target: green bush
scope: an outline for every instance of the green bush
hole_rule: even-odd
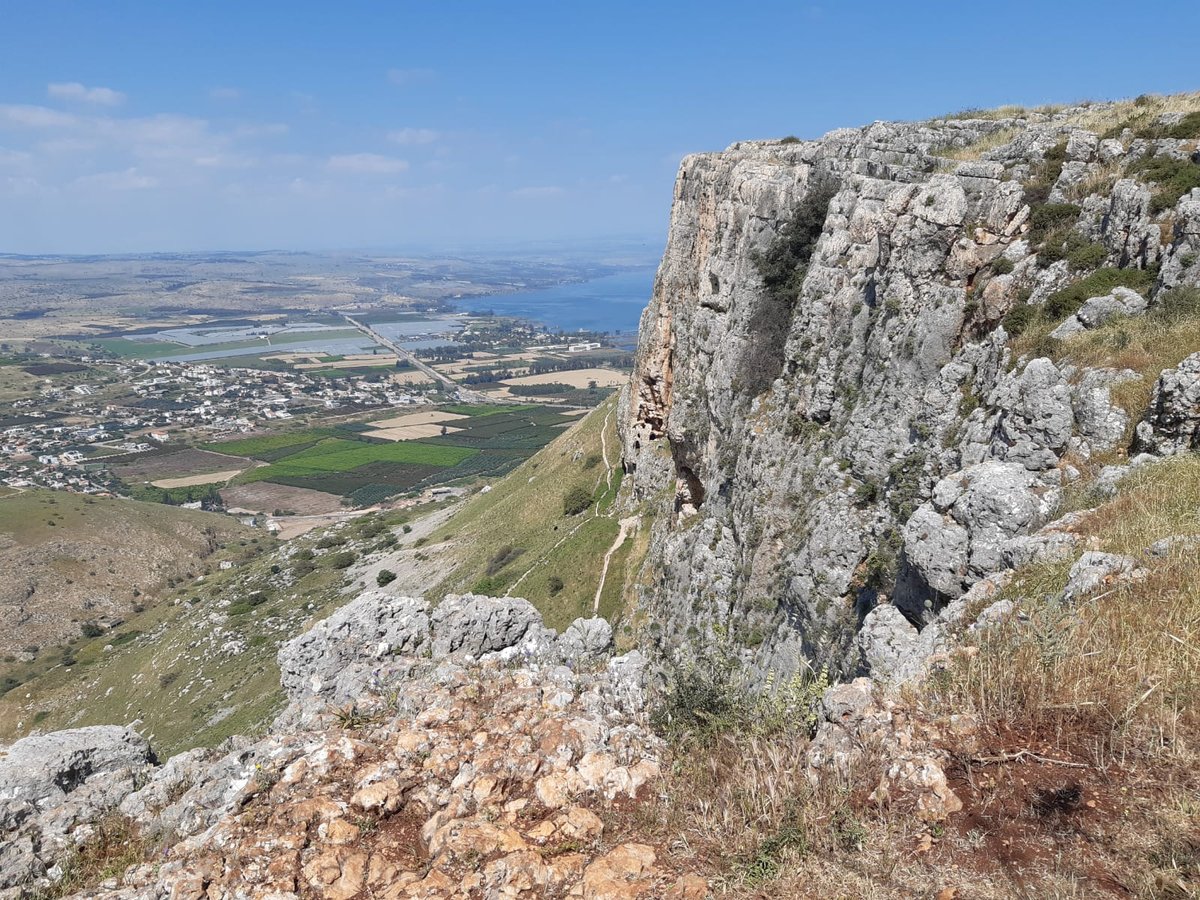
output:
[[[1155,214],[1173,207],[1183,195],[1200,186],[1200,164],[1192,163],[1189,158],[1176,159],[1169,156],[1155,154],[1136,161],[1127,168],[1128,174],[1140,176],[1142,180],[1155,184],[1157,188],[1152,195],[1150,205],[1150,213]]]
[[[1161,293],[1156,299],[1154,307],[1150,310],[1149,316],[1169,322],[1180,322],[1200,318],[1200,288],[1187,286],[1180,286]]]
[[[499,595],[504,585],[504,580],[496,577],[485,577],[477,581],[471,588],[472,593],[488,596],[494,596]]]
[[[1137,129],[1135,133],[1138,138],[1157,139],[1165,138],[1185,140],[1200,138],[1200,112],[1193,112],[1184,116],[1178,123],[1171,125],[1155,122]]]
[[[80,627],[82,636],[89,639],[98,637],[104,633],[104,629],[95,622],[88,621],[83,623]]]
[[[396,580],[397,576],[395,572],[386,569],[382,569],[377,573],[376,580],[378,586],[383,587],[391,583]]]
[[[822,694],[829,686],[828,673],[823,669],[818,673],[804,672],[784,681],[777,680],[770,673],[762,688],[752,686],[749,673],[737,660],[727,637],[722,636],[716,646],[708,649],[702,656],[675,666],[668,674],[667,687],[651,711],[651,725],[660,733],[675,743],[706,742],[720,734],[735,731],[768,735],[790,733],[814,733],[818,719],[817,712]]]
[[[1065,139],[1045,152],[1043,160],[1035,166],[1031,178],[1025,185],[1024,200],[1035,210],[1040,206],[1046,204],[1054,185],[1061,173],[1066,157],[1066,141]]]
[[[1022,333],[1036,320],[1039,308],[1025,303],[1021,303],[1008,312],[1003,318],[1001,323],[1009,337],[1016,337]]]
[[[352,551],[347,550],[330,554],[326,560],[328,567],[335,569],[346,569],[356,561],[358,557],[356,553]]]
[[[1107,257],[1107,249],[1101,243],[1083,243],[1073,249],[1068,250],[1066,258],[1071,269],[1077,271],[1094,269],[1102,264]]]
[[[547,585],[548,591],[551,596],[555,596],[563,590],[565,585],[562,579],[556,575],[550,575],[547,580]]]
[[[578,515],[588,509],[592,503],[592,493],[585,485],[574,485],[566,491],[563,497],[563,506],[564,514],[570,516]]]
[[[1105,267],[1097,270],[1084,278],[1050,295],[1041,308],[1043,318],[1051,322],[1062,321],[1076,312],[1088,298],[1107,294],[1117,287],[1126,287],[1143,293],[1152,287],[1157,276],[1157,271],[1142,269]]]
[[[1010,259],[1004,256],[998,256],[991,264],[992,271],[996,275],[1002,275],[1011,273],[1016,265]]]
[[[1030,217],[1030,229],[1027,236],[1032,246],[1039,243],[1052,231],[1062,226],[1073,225],[1078,219],[1081,210],[1077,205],[1068,203],[1046,203],[1033,208]]]

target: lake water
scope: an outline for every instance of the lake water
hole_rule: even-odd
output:
[[[457,308],[474,313],[490,310],[499,315],[520,317],[542,323],[556,330],[575,331],[582,329],[612,332],[636,332],[642,311],[649,301],[656,269],[648,268],[628,271],[582,283],[565,284],[545,289],[458,299],[454,301]]]

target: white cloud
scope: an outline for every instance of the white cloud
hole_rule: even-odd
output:
[[[113,106],[120,105],[126,99],[124,93],[105,87],[88,87],[78,82],[67,82],[65,83],[52,83],[48,85],[47,92],[50,97],[75,102],[81,102],[105,106]]]
[[[243,154],[231,153],[215,153],[210,155],[198,156],[193,161],[196,166],[203,168],[221,168],[225,169],[248,168],[257,165],[258,161],[255,157]]]
[[[435,72],[430,68],[393,68],[388,71],[387,78],[392,84],[401,87],[407,87],[433,79]]]
[[[511,196],[521,198],[545,198],[559,196],[566,193],[562,187],[554,186],[530,186],[515,189],[510,192]]]
[[[361,174],[391,174],[405,171],[409,166],[408,162],[402,159],[371,153],[358,153],[330,156],[327,165],[331,170]]]
[[[289,133],[289,125],[282,123],[243,124],[232,130],[232,136],[236,138],[250,138],[279,136]]]
[[[402,145],[417,145],[433,143],[441,136],[438,132],[432,129],[407,127],[390,131],[387,137],[391,142]]]
[[[98,148],[98,144],[94,140],[70,137],[62,137],[38,142],[35,147],[44,154],[63,155],[90,152]]]
[[[209,95],[210,99],[218,101],[235,101],[240,99],[242,94],[238,88],[230,87],[218,87],[210,90]]]
[[[32,160],[32,156],[29,152],[10,150],[0,147],[0,166],[17,166],[26,164]]]
[[[0,121],[19,127],[40,128],[69,127],[78,123],[78,118],[72,115],[40,106],[28,105],[0,104]]]
[[[74,184],[83,187],[94,187],[106,190],[120,191],[148,189],[158,186],[159,182],[157,178],[140,173],[136,168],[130,168],[123,171],[104,172],[83,176],[75,180]]]

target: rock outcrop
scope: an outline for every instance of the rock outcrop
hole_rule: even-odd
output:
[[[1200,352],[1188,356],[1176,368],[1162,372],[1155,385],[1149,409],[1144,419],[1138,425],[1136,434],[1138,449],[1161,455],[1170,455],[1200,448]]]
[[[656,512],[641,604],[650,625],[642,636],[660,652],[732,638],[746,663],[768,677],[822,665],[846,677],[874,666],[907,671],[897,656],[926,649],[892,612],[868,613],[888,600],[919,630],[980,580],[1043,550],[1026,539],[1053,516],[1056,500],[1089,458],[1123,449],[1132,416],[1114,401],[1113,388],[1140,373],[1074,367],[1037,352],[1014,357],[1011,335],[1042,308],[1058,318],[1061,338],[1151,310],[1161,290],[1195,283],[1200,199],[1187,193],[1170,209],[1151,212],[1156,189],[1130,164],[1153,153],[1186,160],[1191,145],[1179,139],[1104,138],[1083,126],[1085,109],[1001,119],[956,119],[836,130],[816,141],[750,141],[683,160],[676,183],[668,242],[641,329],[635,372],[622,412],[624,461],[638,499]],[[1194,358],[1161,379],[1149,417],[1138,428],[1140,447],[1161,454],[1196,445]],[[1060,291],[1103,267],[1147,288],[1116,287],[1076,302]],[[1070,259],[1048,238],[1045,221],[1067,215],[1072,244],[1087,251]],[[1045,541],[1046,552],[1062,552],[1070,538]]]
[[[149,744],[131,729],[115,726],[94,726],[27,737],[0,751],[0,897],[5,890],[32,883],[46,875],[76,842],[86,838],[97,819],[117,806],[155,768]]]
[[[144,838],[164,842],[162,858],[110,880],[89,896],[115,898],[285,897],[374,895],[401,898],[588,896],[702,898],[704,887],[661,865],[654,849],[638,843],[607,844],[608,827],[597,811],[636,799],[658,774],[659,742],[643,724],[646,660],[637,652],[610,659],[612,629],[602,620],[578,620],[561,636],[547,628],[527,600],[468,596],[449,598],[435,609],[418,600],[369,591],[279,650],[282,680],[291,703],[269,735],[258,739],[235,738],[219,749],[188,751],[157,767],[144,740],[127,728],[89,728],[32,737],[16,743],[0,756],[0,897],[18,897],[59,877],[72,848],[88,840],[93,823],[109,814],[127,817]]]

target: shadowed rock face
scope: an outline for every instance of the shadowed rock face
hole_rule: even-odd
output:
[[[1150,189],[1129,178],[1082,198],[1082,186],[1105,165],[1152,150],[1147,141],[1111,142],[1069,124],[1069,111],[1024,119],[882,123],[834,132],[815,142],[739,142],[723,152],[686,157],[677,178],[668,242],[641,329],[637,363],[623,411],[624,461],[639,497],[657,511],[641,601],[651,623],[646,637],[662,647],[732,638],[748,662],[785,675],[808,658],[846,675],[864,668],[854,637],[864,615],[884,599],[895,599],[913,624],[921,625],[987,574],[1006,565],[1003,544],[1043,525],[1070,470],[1063,460],[1111,448],[1123,438],[1128,416],[1112,404],[1108,389],[1125,376],[1114,371],[1077,372],[1046,359],[1012,360],[1000,319],[1018,304],[1039,302],[1080,276],[1063,261],[1040,266],[1031,245],[1027,186],[1049,150],[1065,157],[1048,201],[1078,204],[1078,233],[1101,246],[1108,266],[1160,266],[1156,289],[1197,280],[1200,203],[1186,194],[1172,214],[1179,225],[1172,233],[1148,214]],[[781,294],[764,286],[762,264],[808,196],[832,181],[838,185],[802,280],[778,310]],[[1147,304],[1123,289],[1084,306],[1078,327],[1093,327],[1107,314],[1138,314]],[[951,507],[936,501],[934,486],[961,471],[980,484]],[[974,161],[952,162],[943,156],[1001,131],[1005,139]],[[763,322],[783,314],[786,338],[773,359],[765,359]],[[768,388],[747,369],[748,360],[769,369]],[[1158,141],[1153,149],[1175,153],[1179,141]],[[1163,397],[1187,391],[1172,384],[1159,391]]]

